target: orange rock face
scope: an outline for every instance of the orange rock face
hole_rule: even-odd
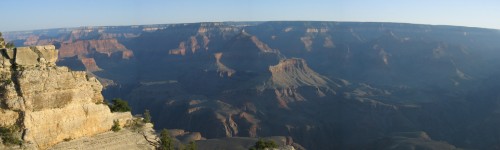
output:
[[[98,67],[96,63],[94,58],[81,58],[81,61],[84,65],[87,71],[88,71],[92,72],[101,70],[102,69]]]
[[[186,53],[186,49],[185,44],[186,43],[182,42],[179,44],[179,48],[171,50],[169,52],[170,55],[180,55],[184,56]]]
[[[217,72],[219,73],[219,76],[224,77],[224,76],[231,77],[235,72],[236,74],[236,71],[224,65],[220,60],[222,57],[223,53],[215,53],[214,56],[216,59]]]
[[[84,56],[94,52],[92,51],[94,50],[99,53],[109,54],[107,55],[109,56],[113,53],[121,51],[130,53],[126,55],[130,55],[131,51],[127,49],[124,45],[120,44],[116,39],[106,39],[102,40],[92,40],[78,41],[71,43],[62,43],[60,49],[60,57],[62,58],[67,57],[80,56]]]
[[[272,49],[266,44],[259,40],[256,36],[252,36],[251,39],[254,44],[255,42],[255,44],[259,49],[260,50],[263,52],[273,52],[274,50]]]
[[[129,59],[134,56],[132,51],[124,51],[122,55],[122,59]]]
[[[191,44],[191,49],[192,53],[195,53],[197,49],[199,49],[200,48],[198,44],[197,40],[195,36],[191,36],[190,38],[191,42],[190,40]]]

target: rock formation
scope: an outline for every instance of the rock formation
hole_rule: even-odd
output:
[[[224,65],[220,60],[223,54],[224,53],[215,53],[214,56],[216,59],[216,65],[217,71],[219,74],[219,76],[224,77],[224,76],[231,77],[235,72],[236,74],[236,71]]]
[[[296,88],[302,86],[325,87],[325,88],[329,87],[328,85],[329,79],[317,73],[308,67],[306,62],[302,59],[296,58],[281,60],[280,63],[274,66],[270,66],[269,69],[272,74],[272,77],[269,83],[272,84],[269,86],[276,88]]]
[[[1,120],[0,125],[4,127],[17,127],[22,139],[26,144],[39,149],[45,149],[53,145],[66,139],[74,139],[86,136],[90,136],[110,130],[114,120],[118,120],[122,126],[133,117],[129,112],[123,113],[111,113],[107,105],[105,105],[101,94],[102,86],[96,78],[88,76],[85,72],[75,71],[71,71],[66,67],[59,67],[55,65],[58,57],[58,52],[53,45],[47,45],[45,46],[21,47],[13,49],[1,49],[0,66],[1,94],[0,100],[1,102],[0,115]]]
[[[287,103],[295,101],[302,101],[306,100],[298,91],[298,87],[311,87],[316,88],[316,94],[320,97],[324,97],[326,92],[332,93],[336,93],[332,90],[331,85],[337,87],[341,86],[332,81],[326,77],[319,74],[309,68],[305,60],[297,58],[290,59],[285,59],[280,61],[277,65],[269,67],[269,71],[273,74],[272,75],[268,82],[260,90],[269,89],[274,89],[277,99],[281,107],[288,108]]]

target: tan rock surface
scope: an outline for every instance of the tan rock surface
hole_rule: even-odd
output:
[[[86,137],[65,142],[60,143],[49,149],[52,150],[66,150],[70,149],[81,150],[96,150],[100,149],[113,150],[152,150],[155,148],[149,142],[156,139],[151,124],[147,124],[140,133],[132,131],[127,129],[116,132],[107,132],[103,133],[90,137]],[[148,138],[148,140],[145,139]]]
[[[15,124],[19,115],[17,112],[10,110],[6,110],[0,109],[0,126],[11,126]]]
[[[37,61],[38,57],[38,54],[34,52],[31,48],[27,47],[19,47],[18,49],[17,47],[16,56],[15,54],[16,60],[15,58],[15,63],[21,66],[25,66],[30,67],[35,65],[39,62]]]
[[[122,126],[132,118],[131,112],[119,113],[111,113],[110,109],[103,102],[103,97],[101,93],[103,87],[96,78],[90,77],[84,72],[79,72],[71,71],[66,67],[59,67],[55,66],[58,52],[52,44],[46,46],[24,47],[20,47],[12,51],[16,54],[9,54],[9,50],[2,50],[8,56],[3,55],[1,60],[5,61],[0,69],[0,87],[3,92],[0,98],[1,102],[6,105],[0,108],[0,125],[5,126],[15,126],[20,127],[20,132],[25,143],[39,149],[46,149],[66,139],[75,139],[83,137],[87,137],[106,132],[111,129],[114,120],[118,120]],[[124,132],[123,136],[132,136],[131,133]],[[11,68],[6,62],[14,62]]]

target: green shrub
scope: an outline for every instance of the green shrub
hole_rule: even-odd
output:
[[[109,107],[110,104],[105,100],[101,101],[94,103],[98,105],[102,104],[107,105]]]
[[[121,128],[118,120],[114,120],[113,123],[113,125],[111,129],[112,131],[117,132],[121,130]]]
[[[249,149],[252,150],[263,150],[267,148],[271,149],[273,148],[277,148],[279,147],[275,142],[271,140],[267,140],[259,139],[255,144],[254,146]]]
[[[10,79],[5,79],[7,80],[3,80],[3,83],[7,85],[12,83],[12,80]]]
[[[171,138],[169,133],[167,129],[163,129],[160,134],[160,141],[159,145],[160,144],[158,148],[160,150],[174,150],[174,146],[172,138]]]
[[[188,150],[197,150],[197,146],[195,141],[193,141],[189,142],[189,143],[186,147],[185,149]]]
[[[131,130],[136,132],[138,131],[142,131],[143,125],[144,127],[144,123],[141,119],[137,118],[134,118],[134,119],[126,124],[125,127]]]
[[[5,43],[5,39],[2,37],[2,33],[0,31],[0,48],[14,48],[15,46],[13,42],[11,42]]]
[[[4,46],[7,48],[11,49],[15,47],[14,43],[13,42],[9,42]]]
[[[112,100],[112,104],[108,105],[110,108],[112,112],[126,112],[131,111],[131,108],[129,107],[128,102],[125,101],[119,98],[116,98]]]
[[[15,132],[15,128],[13,127],[0,127],[0,135],[2,140],[5,145],[20,145],[22,144],[22,140],[19,140],[21,139],[15,137],[14,132]]]
[[[146,123],[151,123],[151,117],[150,113],[148,109],[147,108],[144,112],[143,116],[144,116],[143,122]]]

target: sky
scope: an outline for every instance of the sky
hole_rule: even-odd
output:
[[[0,5],[2,6],[1,11],[0,31],[15,31],[39,29],[71,27],[92,26],[133,25],[159,24],[206,22],[237,21],[345,21],[368,22],[396,22],[441,25],[452,25],[500,29],[500,0],[495,0],[2,0]]]

